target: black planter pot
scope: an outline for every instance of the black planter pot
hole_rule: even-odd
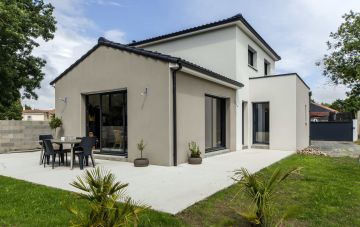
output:
[[[188,159],[188,163],[191,164],[197,165],[202,163],[202,158],[200,157],[189,157]]]
[[[138,158],[134,160],[134,166],[137,167],[145,167],[149,165],[149,159],[145,158]]]

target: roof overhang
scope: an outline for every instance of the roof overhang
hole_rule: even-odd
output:
[[[296,73],[287,73],[283,74],[280,74],[264,76],[256,77],[251,77],[249,78],[250,80],[263,79],[280,78],[290,76],[294,76],[298,78],[304,85],[304,86],[308,88],[308,90],[312,90],[310,88],[300,76]]]
[[[222,78],[217,78],[208,74],[201,72],[200,72],[197,70],[195,70],[185,65],[180,69],[180,71],[191,75],[208,81],[213,82],[217,84],[225,86],[236,90],[241,88],[242,86],[243,88],[243,84],[239,83],[235,83],[226,81]],[[170,64],[170,68],[178,68],[178,64]]]

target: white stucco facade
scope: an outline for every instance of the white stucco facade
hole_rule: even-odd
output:
[[[309,93],[310,89],[296,73],[275,75],[276,70],[275,63],[281,58],[246,21],[240,14],[228,19],[167,35],[133,43],[128,45],[117,44],[103,38],[99,38],[99,43],[71,67],[53,81],[56,89],[56,114],[65,119],[63,133],[70,135],[92,136],[98,134],[95,127],[90,126],[89,119],[94,122],[97,118],[92,110],[98,104],[89,104],[89,95],[99,94],[102,98],[108,93],[121,90],[126,92],[126,105],[122,114],[128,116],[115,126],[102,124],[103,120],[96,121],[105,131],[99,135],[110,135],[111,131],[121,131],[127,150],[127,157],[130,162],[137,157],[136,144],[141,138],[153,142],[145,156],[150,158],[152,164],[169,165],[186,162],[188,155],[188,142],[195,140],[203,153],[215,154],[227,151],[237,151],[249,148],[262,148],[293,151],[307,147],[309,143]],[[100,104],[99,119],[107,116],[101,111],[108,109]],[[66,97],[67,103],[58,102]],[[74,84],[83,84],[80,88]]]
[[[270,77],[265,80],[253,81],[249,78],[263,77],[269,75],[274,75],[276,71],[275,65],[278,58],[271,53],[259,40],[240,23],[232,23],[227,26],[212,29],[166,40],[157,42],[139,45],[139,47],[159,52],[186,59],[244,84],[242,89],[237,90],[236,105],[236,149],[240,150],[253,144],[252,131],[253,114],[252,103],[260,101],[271,100],[270,125],[270,141],[269,146],[271,149],[292,150],[303,148],[309,145],[309,122],[301,124],[297,123],[305,120],[305,107],[304,103],[308,103],[309,97],[309,89],[299,77],[295,75],[285,78]],[[254,67],[248,66],[248,50],[250,49],[255,52],[254,61]],[[264,60],[269,64],[267,75],[265,75]]]

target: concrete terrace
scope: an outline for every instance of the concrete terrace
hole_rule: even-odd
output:
[[[197,165],[182,164],[176,167],[168,167],[151,165],[145,168],[135,168],[132,163],[106,160],[96,160],[97,165],[106,168],[116,175],[118,181],[130,184],[126,192],[135,200],[150,206],[153,209],[170,213],[175,214],[197,202],[233,184],[232,176],[234,170],[243,167],[247,168],[251,172],[257,171],[274,163],[294,153],[290,151],[286,151],[254,149],[236,152],[232,152],[205,158],[202,165]],[[69,185],[75,178],[83,173],[76,165],[73,171],[69,167],[57,166],[53,170],[49,165],[45,168],[39,165],[39,152],[24,153],[0,154],[0,175],[7,176],[39,184],[72,191],[77,191]]]

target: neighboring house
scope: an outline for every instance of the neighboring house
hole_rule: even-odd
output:
[[[22,120],[25,121],[49,121],[52,115],[55,114],[55,110],[54,109],[48,110],[44,110],[34,109],[32,110],[24,109],[22,113]]]
[[[144,154],[153,164],[166,165],[176,165],[187,161],[189,141],[195,141],[199,144],[203,157],[213,152],[235,151],[251,147],[258,147],[283,150],[295,150],[309,146],[309,88],[296,73],[274,75],[276,62],[281,58],[247,22],[240,14],[227,19],[169,34],[125,45],[115,43],[100,37],[99,43],[50,83],[55,86],[56,112],[63,120],[63,130],[65,135],[85,135],[96,136],[100,142],[96,147],[103,153],[108,154],[127,155],[130,162],[139,156],[136,145],[142,138],[147,145]]]
[[[336,115],[338,112],[338,111],[324,105],[313,102],[311,102],[310,105],[310,117],[311,121],[315,122],[324,121],[335,121],[336,119]]]

